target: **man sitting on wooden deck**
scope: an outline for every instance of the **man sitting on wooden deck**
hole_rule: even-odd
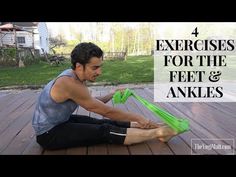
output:
[[[38,143],[45,149],[52,149],[67,148],[71,147],[93,145],[103,143],[123,144],[128,145],[141,142],[155,138],[159,138],[161,141],[165,141],[177,134],[171,128],[151,121],[138,114],[126,112],[116,108],[114,108],[105,104],[112,98],[114,92],[103,97],[97,98],[91,97],[90,93],[84,82],[87,80],[91,81],[95,81],[97,77],[101,74],[101,69],[103,57],[103,52],[99,47],[92,43],[80,43],[72,50],[71,57],[72,69],[68,69],[64,71],[56,78],[48,83],[44,88],[39,96],[32,120],[32,125],[36,133]],[[80,115],[71,115],[79,105],[86,109],[86,110],[100,114],[111,119],[112,120],[106,119],[100,120],[98,119]]]

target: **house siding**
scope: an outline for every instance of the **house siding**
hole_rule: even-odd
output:
[[[20,47],[32,47],[32,34],[31,34],[27,32],[22,31],[18,32],[17,30],[16,35],[16,37],[24,37],[25,39],[25,43],[17,44],[19,48]],[[15,40],[14,33],[12,32],[3,32],[2,30],[2,41],[3,45],[15,45]]]
[[[23,27],[24,30],[28,30],[26,31],[17,31],[16,34],[17,37],[25,37],[25,43],[21,44],[17,43],[18,47],[32,47],[39,50],[41,55],[42,54],[44,49],[44,52],[49,53],[49,39],[48,30],[45,22],[39,22],[37,27]],[[14,32],[1,31],[2,43],[2,45],[9,45],[14,46],[15,44]],[[26,32],[28,31],[30,31],[34,32],[34,35],[30,32]],[[33,36],[34,36],[34,40],[33,41]]]
[[[14,35],[12,32],[8,32],[2,31],[1,34],[2,40],[1,40],[3,45],[14,45],[15,42]]]

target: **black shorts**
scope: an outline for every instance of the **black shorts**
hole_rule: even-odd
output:
[[[47,132],[43,134],[36,137],[37,141],[43,148],[48,149],[54,149],[67,148],[79,146],[86,146],[104,143],[117,144],[123,144],[125,139],[127,130],[130,126],[130,122],[126,122],[114,121],[107,119],[100,119],[92,118],[87,116],[79,115],[71,115],[69,120],[66,122],[56,126]]]

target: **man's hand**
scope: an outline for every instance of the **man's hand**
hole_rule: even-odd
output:
[[[123,91],[127,88],[120,88],[116,89],[112,89],[109,94],[108,94],[104,96],[98,96],[95,98],[103,102],[104,103],[106,103],[111,100],[116,91],[118,91],[125,92]]]
[[[144,119],[144,120],[137,122],[136,127],[137,128],[149,129],[158,128],[165,125],[166,124],[161,123],[157,123],[147,119]]]
[[[114,95],[116,91],[121,91],[122,94],[124,92],[126,88],[119,87],[121,88],[113,88],[110,93],[113,95]]]

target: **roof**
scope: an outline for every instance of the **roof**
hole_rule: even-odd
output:
[[[12,25],[14,24],[8,23],[6,24],[0,25],[0,29],[3,30],[11,30],[15,29],[19,31],[23,30],[20,28],[22,27],[16,26]]]
[[[2,23],[2,25],[0,25],[0,30],[5,31],[12,31],[14,29],[17,31],[26,31],[30,33],[33,33],[33,30],[32,32],[34,26],[35,27],[36,27],[38,23],[36,22],[23,22],[25,23],[17,22],[10,22],[6,23]],[[23,27],[30,27],[32,28],[32,30],[28,30],[25,28]],[[26,25],[27,26],[22,26],[22,25]]]
[[[36,27],[38,24],[38,22],[11,22],[12,24],[23,27]]]

